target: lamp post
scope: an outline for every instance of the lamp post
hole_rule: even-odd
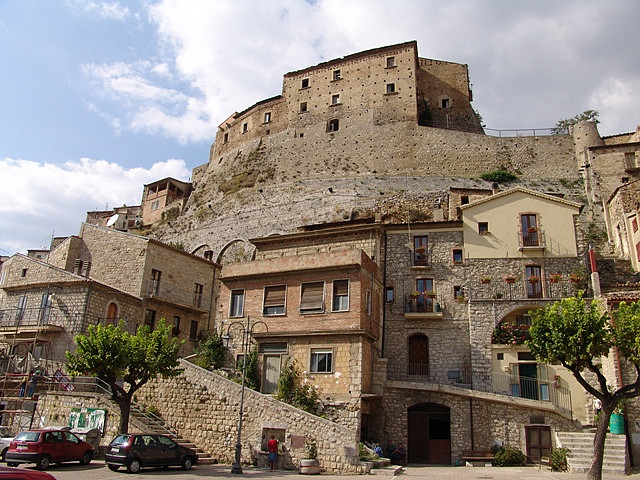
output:
[[[237,433],[237,441],[235,447],[235,459],[231,469],[231,474],[243,474],[241,463],[241,452],[242,446],[241,441],[241,437],[243,421],[243,408],[245,387],[246,369],[246,361],[252,339],[253,332],[256,325],[262,324],[268,332],[268,327],[265,322],[259,321],[252,324],[250,320],[250,316],[247,316],[246,325],[242,321],[237,321],[230,324],[227,329],[227,334],[222,337],[224,343],[228,345],[231,338],[230,331],[232,327],[238,327],[242,328],[242,345],[243,359],[241,383],[241,392]]]

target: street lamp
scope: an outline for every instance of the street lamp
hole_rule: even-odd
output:
[[[242,474],[241,457],[241,436],[243,420],[243,407],[245,387],[246,367],[246,361],[254,329],[258,325],[263,324],[268,333],[268,327],[265,322],[259,321],[252,324],[248,315],[245,324],[240,321],[235,321],[228,326],[226,335],[222,336],[223,343],[228,346],[231,339],[230,331],[232,327],[238,327],[242,328],[242,342],[243,360],[241,386],[241,392],[239,414],[237,434],[237,440],[235,448],[235,459],[231,471],[232,474]]]

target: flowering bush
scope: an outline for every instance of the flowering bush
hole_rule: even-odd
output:
[[[505,278],[506,283],[515,283],[516,279],[517,278],[513,275],[507,275]]]
[[[492,335],[492,344],[522,345],[525,341],[529,339],[529,325],[518,325],[511,321],[501,321],[495,329]]]
[[[551,274],[549,278],[550,283],[559,283],[562,279],[562,274],[556,273],[555,274]]]

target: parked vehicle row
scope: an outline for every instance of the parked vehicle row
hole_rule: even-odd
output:
[[[192,449],[180,445],[172,439],[164,435],[138,433],[119,435],[108,445],[105,456],[105,462],[110,470],[115,471],[124,466],[129,473],[137,473],[141,468],[178,466],[187,471],[198,462],[197,453]],[[39,470],[46,470],[51,463],[58,463],[78,461],[83,465],[89,464],[94,457],[94,447],[69,431],[60,429],[36,429],[19,433],[10,443],[3,459],[10,468],[23,463],[34,463]]]

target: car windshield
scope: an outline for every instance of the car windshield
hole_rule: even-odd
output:
[[[132,435],[118,435],[111,443],[111,445],[121,445],[127,443],[127,442],[131,436]]]
[[[37,442],[39,438],[40,434],[39,432],[21,432],[16,436],[14,440],[16,441],[20,441]]]

